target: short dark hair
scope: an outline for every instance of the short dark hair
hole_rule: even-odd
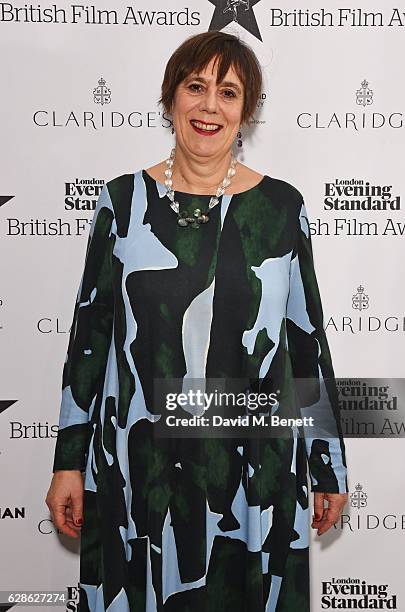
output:
[[[245,43],[234,35],[218,31],[207,31],[187,38],[173,53],[167,63],[161,88],[161,96],[157,102],[163,105],[165,111],[170,112],[173,102],[177,85],[192,73],[199,72],[207,66],[213,57],[217,57],[218,64],[217,85],[223,80],[228,70],[232,66],[244,87],[244,100],[241,120],[241,124],[253,116],[262,88],[262,71],[258,60],[252,49]]]

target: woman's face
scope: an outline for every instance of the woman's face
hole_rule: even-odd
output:
[[[187,153],[204,157],[225,155],[231,148],[240,126],[244,97],[243,85],[231,66],[223,81],[217,87],[216,82],[217,66],[213,67],[214,57],[201,73],[190,75],[180,83],[176,89],[172,111],[174,125],[176,132],[176,144]],[[197,122],[204,123],[202,127],[194,124]],[[214,130],[214,126],[221,126]],[[208,131],[205,127],[212,128]]]

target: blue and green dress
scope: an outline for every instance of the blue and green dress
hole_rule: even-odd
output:
[[[301,612],[309,610],[309,491],[347,492],[345,449],[340,424],[338,399],[315,272],[307,212],[301,192],[288,182],[265,175],[257,185],[239,194],[223,195],[200,228],[180,227],[164,186],[142,169],[107,181],[98,197],[87,245],[84,270],[78,291],[63,372],[62,397],[53,469],[84,471],[84,509],[80,551],[80,612]],[[312,435],[290,426],[287,435],[251,437],[167,437],[155,435],[156,419],[163,411],[154,393],[156,379],[256,380],[267,389],[294,389],[296,379],[310,379],[311,385],[301,396],[300,414],[321,413],[335,424],[337,435]],[[176,192],[181,211],[206,210],[211,196]]]

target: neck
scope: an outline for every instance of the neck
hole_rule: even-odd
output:
[[[209,194],[214,193],[227,174],[232,158],[232,151],[228,151],[225,155],[206,158],[201,158],[186,156],[178,145],[176,145],[175,157],[173,167],[173,172],[172,177],[174,190],[196,192],[201,193],[205,192]]]

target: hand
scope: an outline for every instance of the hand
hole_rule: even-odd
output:
[[[80,470],[57,470],[54,474],[45,501],[50,511],[53,523],[58,530],[71,537],[78,538],[80,534],[81,526],[83,519],[83,499],[84,487],[83,476]]]
[[[343,509],[347,502],[348,498],[348,493],[337,493],[315,492],[314,495],[314,515],[311,527],[318,530],[316,534],[321,535],[327,531],[331,526],[339,520]],[[325,499],[328,503],[328,507],[324,507],[324,503]]]

